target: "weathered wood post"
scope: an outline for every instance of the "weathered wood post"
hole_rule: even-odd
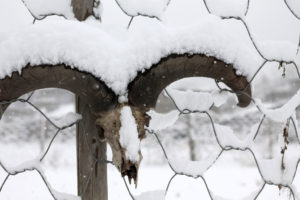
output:
[[[96,119],[92,112],[92,110],[87,107],[87,102],[77,95],[76,100],[76,108],[78,113],[81,113],[84,120],[77,127],[76,141],[77,145],[77,163],[78,195],[82,196],[82,200],[108,200],[107,185],[107,164],[103,162],[99,161],[95,161],[95,159],[106,159],[106,142],[100,142],[99,137],[95,124]]]

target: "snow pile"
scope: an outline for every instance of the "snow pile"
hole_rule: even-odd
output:
[[[149,110],[151,111],[147,112],[147,115],[149,115],[151,119],[149,125],[148,129],[152,131],[159,131],[169,127],[173,126],[178,119],[179,117],[179,112],[178,110],[174,110],[168,113],[158,113],[153,110]]]
[[[248,5],[248,0],[205,0],[209,9],[211,12],[213,14],[224,17],[231,17],[229,16],[237,17],[241,17],[241,18],[245,15]]]
[[[76,196],[69,194],[59,192],[52,189],[52,192],[55,197],[59,200],[82,200],[82,198],[78,196]]]
[[[187,91],[182,91],[173,89],[169,89],[167,90],[171,97],[175,102],[175,103],[179,110],[184,111],[184,110],[195,111],[207,111],[213,106],[219,107],[225,103],[227,101],[229,93],[225,92],[220,93],[219,91],[214,91],[210,93],[208,92],[197,92],[189,90]]]
[[[169,89],[168,92],[174,101],[178,108],[178,109],[182,111],[186,109],[192,111],[205,111],[209,110],[212,106],[214,102],[213,101],[212,95],[209,93],[200,92],[186,91],[182,91],[171,89]]]
[[[163,58],[171,54],[181,54],[185,53],[196,54],[204,54],[208,56],[213,56],[235,66],[238,72],[250,78],[254,73],[257,67],[261,63],[261,59],[253,47],[249,47],[241,38],[238,33],[232,32],[227,23],[214,16],[209,16],[199,19],[199,24],[183,28],[169,28],[164,26],[139,28],[117,34],[111,34],[112,31],[106,27],[101,25],[97,26],[70,20],[53,20],[36,24],[14,33],[2,33],[3,37],[0,38],[0,79],[12,74],[15,71],[19,71],[29,63],[32,65],[47,64],[53,65],[63,63],[79,70],[91,73],[105,82],[117,95],[124,95],[127,91],[127,85],[134,79],[138,72],[150,68],[153,64],[157,63]]]
[[[5,171],[6,169],[9,174],[14,175],[20,173],[24,173],[28,171],[31,171],[36,170],[43,180],[43,181],[47,186],[51,193],[55,199],[60,200],[79,200],[82,198],[77,196],[76,196],[59,192],[52,188],[47,179],[42,169],[41,168],[41,163],[39,158],[36,159],[27,161],[17,166],[13,167],[5,167],[0,163],[0,166],[4,167]]]
[[[205,160],[201,161],[196,161],[182,160],[175,157],[171,158],[170,157],[169,160],[170,164],[175,171],[179,174],[184,174],[196,178],[203,175],[215,162],[216,160],[216,158],[211,157]]]
[[[256,158],[261,172],[261,174],[266,181],[271,183],[285,185],[289,185],[293,182],[297,168],[297,163],[300,158],[300,154],[295,154],[296,151],[289,151],[290,146],[286,152],[285,151],[284,164],[284,170],[282,167],[282,155],[278,153],[274,158],[270,159],[268,159]],[[256,155],[260,155],[257,152]],[[298,147],[298,152],[299,152],[299,148]]]
[[[77,122],[82,119],[82,116],[79,114],[70,112],[68,113],[64,116],[55,119],[54,122],[58,127],[63,127],[68,126],[76,122]]]
[[[209,92],[217,89],[216,83],[215,83],[214,79],[203,77],[187,77],[189,78],[184,78],[174,82],[169,85],[168,88],[173,89],[185,91],[183,90],[191,90],[196,91]]]
[[[223,92],[217,91],[213,91],[211,95],[212,95],[213,100],[214,104],[214,106],[219,107],[225,104],[229,98],[232,94],[226,91],[221,91]]]
[[[261,40],[258,44],[259,49],[266,58],[270,60],[276,59],[277,60],[292,61],[296,60],[297,54],[296,55],[297,51],[298,45],[290,42],[276,41],[267,41],[261,42]],[[284,52],[283,50],[284,48]]]
[[[163,190],[159,191],[153,191],[145,192],[141,194],[140,195],[135,197],[135,200],[155,200],[153,199],[158,200],[164,200],[165,198],[165,191]]]
[[[217,124],[215,124],[215,128],[217,135],[217,137],[220,143],[223,148],[228,147],[235,147],[242,148],[242,149],[248,146],[247,142],[245,142],[241,140],[235,135],[233,131],[230,127]]]
[[[296,14],[299,19],[300,17],[300,1],[298,0],[285,0],[285,1],[289,7],[295,14],[295,16]]]
[[[216,135],[217,139],[221,146],[221,147],[226,149],[229,148],[241,149],[243,150],[247,148],[251,148],[257,133],[257,130],[260,125],[260,123],[258,123],[252,126],[250,131],[245,138],[241,138],[237,137],[237,135],[230,127],[218,124],[215,124]]]
[[[140,141],[138,137],[137,125],[136,124],[135,119],[132,114],[131,108],[127,106],[124,106],[121,111],[120,119],[121,123],[121,126],[119,131],[120,137],[120,143],[122,147],[126,150],[126,158],[134,163],[138,162],[140,158],[139,154],[140,150]]]
[[[24,162],[17,166],[11,167],[5,167],[8,171],[10,174],[14,174],[25,171],[26,170],[40,169],[40,160],[39,158],[37,159],[31,160]]]
[[[74,17],[73,11],[71,5],[71,0],[23,0],[23,1],[25,5],[33,16],[38,19],[42,19],[46,16],[55,14],[56,15],[61,15],[69,19],[73,19]]]
[[[256,104],[265,115],[270,119],[277,122],[284,122],[293,115],[296,109],[300,104],[300,90],[298,90],[298,91],[286,104],[279,108],[275,109],[269,109],[265,108],[260,100],[256,100]]]
[[[53,188],[52,187],[48,180],[47,179],[45,174],[43,170],[38,168],[36,168],[39,174],[50,191],[51,195],[55,198],[53,199],[62,200],[81,200],[82,198],[78,196],[72,195],[73,194],[62,193],[58,191],[57,191]]]
[[[203,77],[191,77],[182,79],[179,80],[174,82],[166,88],[168,90],[189,91],[205,93],[211,93],[212,98],[214,103],[214,106],[219,107],[226,103],[229,98],[232,94],[226,91],[224,91],[220,92],[220,91],[217,87],[215,82],[214,79]],[[226,88],[226,87],[225,83],[222,87]]]
[[[53,111],[49,112],[47,115],[51,118],[59,118],[64,115],[67,115],[69,113],[74,113],[75,111],[75,106],[71,104],[66,104],[68,105],[63,105],[58,107],[58,108]]]
[[[162,16],[167,7],[168,4],[170,0],[116,0],[117,3],[123,11],[124,12],[128,15],[131,16],[143,15],[144,16],[155,17],[159,19],[161,19]]]

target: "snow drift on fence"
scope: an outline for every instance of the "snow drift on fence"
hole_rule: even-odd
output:
[[[179,54],[189,53],[190,54],[204,54],[208,56],[213,56],[226,62],[234,66],[239,74],[243,74],[250,78],[257,69],[262,60],[259,56],[254,47],[249,46],[241,38],[241,36],[230,29],[225,22],[218,17],[212,16],[208,16],[200,20],[197,25],[179,28],[168,28],[159,23],[155,26],[126,30],[112,34],[108,27],[98,24],[86,22],[85,23],[67,20],[57,20],[41,22],[33,25],[14,33],[10,33],[0,32],[0,78],[10,75],[15,71],[21,71],[29,62],[31,65],[48,64],[53,65],[63,63],[74,68],[91,73],[105,82],[116,94],[121,95],[126,94],[127,84],[134,79],[138,71],[142,71],[149,68],[154,64],[159,62],[162,58],[174,53]]]

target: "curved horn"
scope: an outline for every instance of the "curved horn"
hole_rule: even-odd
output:
[[[101,81],[91,75],[90,74],[73,69],[64,65],[56,65],[54,66],[45,65],[41,66],[36,66],[34,67],[28,66],[23,69],[21,75],[15,71],[11,77],[7,77],[4,79],[0,80],[0,101],[9,101],[18,98],[23,95],[27,93],[38,89],[51,88],[59,88],[68,90],[79,96],[92,107],[93,111],[97,112],[104,111],[110,108],[116,104],[117,98],[113,92]],[[7,104],[2,106],[3,112],[8,106]]]
[[[234,91],[240,91],[245,89],[245,94],[237,95],[240,107],[247,107],[251,101],[251,88],[246,78],[247,77],[237,75],[235,70],[232,65],[229,65],[215,58],[197,54],[198,55],[175,55],[173,54],[163,59],[157,64],[150,69],[136,77],[136,79],[130,83],[129,88],[129,95],[128,95],[130,104],[140,107],[142,106],[147,107],[155,107],[159,95],[163,89],[173,82],[183,78],[192,77],[206,77],[215,79],[224,83]]]

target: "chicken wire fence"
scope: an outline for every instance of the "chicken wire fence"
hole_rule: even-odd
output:
[[[207,116],[210,120],[215,138],[221,150],[216,159],[207,164],[197,165],[197,162],[190,162],[183,164],[174,160],[169,157],[163,144],[160,140],[157,132],[153,130],[148,130],[149,133],[154,135],[158,143],[162,149],[170,167],[174,173],[167,186],[165,192],[166,197],[170,186],[175,177],[181,175],[193,178],[198,178],[202,179],[209,195],[210,199],[224,199],[213,194],[211,189],[203,175],[206,171],[212,167],[224,152],[234,150],[250,152],[254,159],[260,175],[264,183],[246,199],[257,199],[264,189],[267,184],[276,186],[280,189],[285,188],[289,189],[290,193],[294,200],[300,199],[300,195],[295,184],[293,184],[300,161],[299,151],[292,161],[288,162],[285,156],[289,143],[289,130],[291,123],[294,129],[299,144],[300,142],[299,135],[298,122],[296,116],[296,110],[299,104],[300,95],[299,91],[291,100],[279,109],[269,110],[265,108],[260,101],[249,96],[245,91],[247,89],[267,63],[273,62],[278,63],[278,69],[282,69],[282,76],[286,77],[286,68],[288,64],[295,67],[299,80],[300,76],[299,65],[293,60],[287,60],[274,58],[264,55],[256,41],[245,19],[249,10],[251,0],[247,0],[247,6],[243,15],[244,16],[218,15],[222,20],[236,20],[242,23],[245,28],[250,39],[257,52],[263,60],[262,64],[258,68],[250,80],[248,85],[242,91],[235,91],[220,87],[219,80],[214,80],[220,92],[229,92],[238,95],[247,95],[262,115],[259,123],[253,128],[248,136],[243,141],[239,140],[236,136],[227,134],[222,135],[222,129],[217,127],[213,119],[208,111],[196,110],[187,109],[184,105],[179,106],[176,98],[173,97],[167,89],[164,90],[166,95],[171,99],[179,113],[178,115],[188,115],[194,113]],[[253,144],[257,137],[264,121],[267,118],[285,124],[282,134],[282,144],[279,159],[274,159],[272,163],[268,163],[258,158],[258,153],[253,146]],[[291,1],[283,0],[287,8],[296,19],[300,21],[300,17],[289,3]],[[203,0],[206,9],[209,14],[216,15],[210,7],[207,0]],[[295,55],[299,57],[300,41],[300,33]],[[132,17],[128,25],[130,27],[134,17]],[[277,173],[273,170],[270,168],[277,168]],[[282,115],[279,117],[273,116],[277,114]],[[132,199],[134,199],[133,195],[131,194]],[[269,174],[268,170],[272,171]],[[168,5],[171,4],[169,0]]]
[[[170,158],[159,136],[159,132],[154,130],[150,127],[146,129],[148,133],[154,135],[158,144],[162,150],[171,170],[175,173],[170,179],[162,196],[167,196],[170,187],[174,178],[181,175],[196,179],[200,178],[203,182],[211,199],[219,199],[213,193],[203,174],[213,166],[224,152],[234,150],[250,152],[254,159],[261,177],[264,183],[259,187],[257,191],[252,193],[247,199],[257,199],[267,184],[289,189],[294,200],[299,199],[298,188],[293,184],[300,159],[299,155],[296,162],[286,162],[285,157],[285,153],[289,144],[289,127],[291,124],[295,131],[299,143],[297,120],[294,114],[286,120],[282,136],[284,142],[281,153],[281,159],[274,160],[273,167],[277,165],[280,170],[280,177],[275,174],[267,174],[270,165],[266,165],[263,160],[256,157],[258,153],[252,145],[257,137],[264,121],[268,116],[268,112],[264,113],[262,106],[256,104],[258,111],[262,113],[261,119],[245,140],[241,141],[234,136],[224,132],[214,121],[209,111],[192,110],[182,107],[182,104],[178,105],[178,100],[172,96],[167,87],[164,91],[165,95],[170,98],[176,107],[178,113],[178,117],[181,115],[198,114],[207,116],[210,121],[217,144],[220,146],[221,150],[216,158],[204,163],[197,161],[191,161],[183,165],[174,158]],[[48,154],[50,149],[53,145],[57,136],[64,130],[81,123],[81,117],[76,115],[74,116],[67,116],[68,120],[60,122],[56,122],[50,119],[50,117],[31,101],[34,91],[26,98],[20,98],[9,101],[2,101],[0,104],[1,106],[18,102],[27,104],[44,117],[56,130],[43,153],[37,159],[28,161],[15,167],[7,167],[0,161],[0,165],[7,175],[0,186],[0,194],[9,179],[13,176],[31,171],[36,171],[40,176],[52,197],[57,200],[70,199],[76,199],[80,197],[71,196],[57,192],[50,184],[41,166],[42,163]],[[89,151],[94,161],[88,178],[85,184],[87,188],[95,169],[95,167],[100,161],[108,164],[114,165],[112,161],[106,160],[95,156],[90,148]],[[137,199],[131,192],[125,179],[123,178],[127,190],[133,200]],[[82,126],[85,140],[87,147],[89,147],[87,140],[88,136],[84,126]],[[229,92],[236,93],[236,92],[221,88],[216,80],[220,92]],[[86,191],[84,190],[81,197],[84,197]],[[255,103],[254,99],[251,100]]]
[[[82,132],[84,136],[84,141],[88,148],[90,154],[93,159],[93,164],[91,168],[90,174],[86,181],[84,189],[80,193],[82,194],[81,197],[84,197],[87,191],[88,186],[91,180],[92,174],[94,173],[95,167],[99,162],[112,164],[112,162],[98,157],[93,153],[91,148],[88,144],[88,140],[89,134],[86,128],[82,122],[82,116],[79,114],[69,113],[58,120],[57,119],[53,119],[44,111],[37,105],[31,101],[31,100],[36,92],[34,91],[29,94],[27,98],[22,97],[8,101],[0,101],[0,118],[2,118],[5,112],[2,108],[14,103],[19,102],[24,104],[28,104],[33,110],[35,112],[39,113],[53,128],[56,132],[50,138],[50,140],[46,147],[43,151],[38,158],[31,160],[26,161],[22,163],[17,166],[11,167],[6,166],[3,161],[0,160],[0,167],[5,171],[6,175],[3,181],[0,185],[0,195],[8,181],[12,176],[16,176],[23,173],[34,171],[38,173],[53,199],[58,200],[76,199],[80,199],[80,197],[75,196],[58,192],[52,187],[47,178],[41,166],[43,162],[47,156],[56,139],[59,134],[62,134],[62,131],[80,124],[82,129]],[[83,111],[83,113],[85,112],[88,106],[87,105]],[[44,135],[44,132],[39,133]],[[36,132],[35,134],[40,134]]]
[[[287,188],[294,200],[300,200],[299,188],[293,183],[295,178],[300,161],[300,153],[294,156],[292,160],[286,159],[286,152],[289,146],[290,126],[294,129],[299,145],[300,143],[298,121],[295,114],[300,101],[300,91],[286,104],[278,109],[268,109],[263,106],[261,102],[249,96],[252,102],[261,114],[261,118],[258,124],[256,124],[247,137],[243,140],[238,139],[234,134],[218,125],[214,121],[208,110],[193,110],[178,104],[178,100],[172,95],[167,88],[163,91],[172,101],[176,107],[179,116],[183,115],[196,114],[207,116],[210,121],[216,141],[221,150],[216,158],[208,162],[202,163],[196,161],[186,162],[182,164],[169,156],[159,136],[159,132],[150,128],[146,128],[148,133],[154,135],[160,148],[163,150],[164,156],[168,163],[170,168],[174,173],[167,184],[162,196],[166,197],[170,187],[174,178],[181,175],[202,180],[211,200],[220,199],[220,197],[214,195],[203,174],[212,167],[224,152],[235,150],[240,151],[247,151],[253,156],[256,166],[264,183],[246,199],[257,199],[267,185],[273,185],[282,188]],[[50,184],[41,167],[41,165],[48,153],[54,142],[56,137],[64,130],[82,122],[79,116],[75,117],[73,121],[69,121],[62,124],[57,123],[52,120],[39,108],[30,101],[35,92],[32,92],[28,98],[21,98],[0,102],[1,117],[3,113],[2,106],[18,102],[24,103],[30,105],[35,111],[39,113],[54,127],[56,131],[46,148],[39,158],[24,163],[18,166],[12,168],[7,166],[0,160],[0,166],[6,172],[6,176],[4,180],[0,185],[0,194],[9,179],[13,176],[31,171],[36,171],[40,176],[52,197],[56,200],[75,198],[75,199],[80,197],[73,197],[57,192]],[[279,122],[284,124],[282,135],[282,146],[280,154],[276,159],[267,161],[259,158],[258,153],[253,145],[266,118]],[[254,38],[247,23],[243,17],[231,16],[219,16],[224,20],[236,20],[241,22],[244,26],[253,45],[260,56],[262,57],[263,61],[254,75],[250,80],[248,85],[241,91],[234,91],[226,88],[222,88],[217,79],[215,81],[220,93],[227,92],[239,95],[247,95],[246,90],[264,67],[268,63],[273,62],[278,63],[278,67],[283,70],[282,75],[285,76],[286,66],[294,66],[300,79],[299,65],[293,60],[285,60],[273,58],[269,58],[261,51]],[[96,165],[101,162],[114,165],[112,161],[106,160],[95,156],[90,149],[90,153],[94,161],[88,178],[85,185],[85,189],[81,193],[83,198],[90,181]],[[300,18],[289,4],[287,0],[283,0],[285,4],[295,18],[300,20]],[[125,179],[123,178],[125,186],[130,196],[133,200],[137,199],[132,193]],[[205,0],[204,4],[209,14],[214,14]],[[250,0],[248,0],[244,18],[248,13]],[[85,141],[87,141],[88,133],[83,129]],[[296,55],[299,55],[300,41],[299,36],[299,42]],[[130,28],[134,17],[132,17],[127,27]],[[268,173],[271,167],[275,168],[272,173]],[[278,113],[283,114],[278,117]],[[89,147],[88,143],[86,142],[87,147]]]
[[[258,158],[258,152],[253,145],[259,133],[263,123],[267,116],[262,110],[260,106],[256,105],[258,110],[262,113],[260,122],[254,126],[249,135],[243,140],[238,139],[231,131],[224,130],[216,124],[208,111],[204,111],[185,109],[180,108],[177,104],[175,99],[171,96],[167,89],[165,89],[165,93],[174,103],[178,111],[178,115],[188,115],[194,113],[207,116],[210,120],[215,138],[221,150],[216,158],[208,162],[190,162],[182,164],[182,161],[170,158],[163,144],[159,138],[159,134],[153,130],[149,130],[149,133],[154,135],[158,143],[162,149],[170,167],[174,173],[172,177],[169,181],[165,191],[165,197],[173,180],[177,176],[182,175],[193,178],[198,178],[202,179],[211,200],[218,199],[224,199],[213,194],[213,193],[204,176],[205,172],[209,170],[217,161],[224,152],[234,150],[250,152],[254,159],[257,168],[264,183],[259,187],[257,191],[253,193],[245,199],[257,199],[267,184],[276,186],[280,189],[285,188],[289,189],[292,197],[296,200],[300,198],[296,185],[292,185],[295,178],[300,160],[299,154],[291,164],[285,161],[285,152],[287,149],[289,142],[289,126],[292,124],[299,142],[297,122],[295,116],[287,118],[282,134],[282,137],[284,142],[280,154],[280,159],[274,159],[270,166],[263,160]],[[228,91],[228,89],[223,89],[219,87],[221,92],[224,91]],[[270,168],[278,168],[279,171],[277,171]],[[274,172],[276,173],[268,173],[268,170]],[[255,103],[254,99],[251,100]],[[279,172],[280,176],[277,176]],[[233,91],[229,91],[234,93]]]
[[[3,107],[9,105],[13,103],[18,102],[24,103],[30,105],[35,111],[39,113],[56,129],[55,133],[48,144],[46,149],[37,159],[33,160],[27,161],[15,167],[9,168],[0,160],[0,166],[7,174],[0,186],[0,194],[3,189],[5,185],[10,178],[10,177],[30,171],[36,171],[40,176],[51,195],[55,199],[64,199],[61,194],[55,191],[48,182],[46,177],[41,167],[42,162],[46,157],[55,139],[62,131],[71,127],[79,123],[81,118],[77,116],[71,118],[75,121],[69,120],[62,122],[64,123],[55,122],[48,117],[40,108],[30,101],[34,95],[34,91],[26,98],[21,98],[15,99],[8,101],[4,101],[0,102],[0,106],[1,116],[2,119],[3,113]]]

